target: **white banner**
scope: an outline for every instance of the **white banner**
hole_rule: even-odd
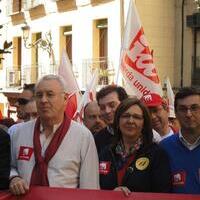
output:
[[[121,71],[126,82],[131,87],[138,98],[140,98],[145,95],[152,93],[158,94],[162,97],[162,88],[160,82],[153,60],[153,58],[144,34],[143,28],[140,21],[138,13],[136,9],[135,4],[132,0],[130,0],[129,8],[124,35],[124,39],[123,44],[121,49],[120,66]]]

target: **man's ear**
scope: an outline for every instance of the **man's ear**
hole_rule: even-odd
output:
[[[67,102],[69,95],[69,94],[65,92],[64,94],[64,98],[65,102]]]

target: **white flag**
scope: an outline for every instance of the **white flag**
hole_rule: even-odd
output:
[[[62,55],[61,61],[60,65],[58,69],[58,74],[63,77],[66,83],[67,91],[67,92],[69,95],[67,105],[65,110],[68,117],[72,118],[77,109],[79,103],[81,99],[81,93],[77,82],[72,69],[71,63],[69,59],[65,50],[63,50]]]
[[[92,78],[86,88],[86,91],[85,91],[79,104],[78,107],[77,111],[74,116],[74,120],[81,122],[83,121],[83,115],[84,107],[90,102],[95,100],[96,98],[96,88],[98,80],[98,70],[96,70],[92,77]]]
[[[174,102],[174,95],[170,82],[169,78],[167,77],[165,81],[167,90],[167,95],[169,107],[169,117],[175,118]]]
[[[162,96],[162,89],[155,66],[153,62],[153,58],[144,34],[143,28],[140,21],[138,13],[136,9],[135,3],[131,0],[130,1],[129,8],[127,18],[125,30],[123,43],[121,49],[120,63],[120,67],[121,71],[126,83],[130,86],[138,98],[140,98],[145,95],[152,93]]]

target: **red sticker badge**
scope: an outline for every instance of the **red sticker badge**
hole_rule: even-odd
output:
[[[179,171],[181,172],[177,172],[173,174],[172,183],[174,186],[181,186],[185,185],[186,177],[186,172],[184,171]]]
[[[103,161],[104,162],[100,162],[99,167],[99,173],[105,175],[106,175],[111,172],[110,171],[111,162],[107,162]]]
[[[25,160],[29,161],[31,157],[33,152],[33,148],[32,147],[20,146],[19,155],[18,156],[18,160]]]

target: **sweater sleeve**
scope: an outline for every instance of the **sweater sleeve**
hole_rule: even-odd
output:
[[[11,134],[11,168],[10,175],[10,179],[15,176],[19,176],[17,169],[17,165],[16,154],[16,145],[15,147],[16,141],[15,143],[16,138],[15,137],[16,133],[15,132]]]

